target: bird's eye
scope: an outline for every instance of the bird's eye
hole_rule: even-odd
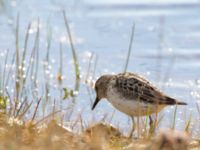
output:
[[[96,92],[98,89],[96,85],[95,90]]]

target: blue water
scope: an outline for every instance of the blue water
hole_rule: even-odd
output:
[[[72,58],[69,43],[66,37],[66,31],[62,14],[62,10],[65,10],[69,20],[75,45],[78,55],[82,77],[80,89],[77,99],[77,103],[70,119],[68,112],[64,111],[66,125],[69,120],[75,121],[81,114],[85,123],[97,122],[107,115],[106,122],[111,117],[115,109],[105,100],[99,103],[95,111],[91,112],[91,104],[95,97],[94,91],[90,88],[91,98],[88,93],[88,86],[84,82],[87,72],[90,56],[94,54],[91,65],[94,68],[96,58],[98,57],[96,70],[94,75],[90,74],[90,77],[94,76],[94,81],[101,75],[107,73],[118,73],[123,71],[127,55],[128,45],[129,45],[131,29],[134,22],[135,26],[134,42],[129,64],[128,71],[132,72],[136,72],[148,79],[166,93],[171,96],[186,102],[190,105],[183,107],[178,107],[176,128],[183,129],[186,121],[188,121],[190,115],[192,112],[192,129],[198,130],[199,126],[196,122],[200,120],[196,105],[199,101],[199,88],[200,82],[199,78],[200,72],[200,8],[200,3],[197,1],[186,1],[181,2],[165,1],[155,3],[143,0],[139,3],[135,3],[131,1],[106,1],[78,0],[74,1],[70,0],[59,0],[61,1],[49,0],[38,1],[30,0],[28,1],[23,0],[19,1],[2,1],[3,5],[0,8],[0,51],[2,55],[1,66],[3,66],[6,51],[8,48],[11,54],[15,52],[15,36],[14,31],[16,24],[16,17],[18,12],[20,17],[20,50],[22,50],[24,40],[25,32],[29,22],[31,22],[30,39],[28,50],[29,55],[33,45],[37,27],[37,23],[38,17],[40,22],[40,43],[39,50],[40,54],[39,75],[38,81],[39,85],[44,85],[44,77],[43,64],[46,53],[47,36],[52,32],[52,41],[50,51],[49,77],[50,91],[50,100],[47,113],[52,111],[53,103],[54,99],[59,99],[56,103],[58,110],[62,104],[64,108],[71,103],[71,100],[60,102],[58,82],[55,81],[59,66],[59,45],[62,44],[63,50],[64,79],[62,87],[66,86],[73,88],[74,84],[73,80],[74,76]],[[130,122],[128,117],[116,110],[111,123],[118,127],[123,131],[127,131],[130,127]],[[168,107],[160,113],[165,115],[161,125],[163,127],[171,127],[174,109],[174,107]],[[40,96],[45,92],[39,89]],[[30,85],[26,85],[31,93]],[[13,87],[9,87],[11,92]]]

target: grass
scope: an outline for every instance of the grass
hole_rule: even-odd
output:
[[[126,72],[128,67],[129,62],[131,54],[133,41],[134,39],[135,25],[135,23],[133,23],[132,32],[131,33],[129,47],[128,52],[125,65],[124,70],[124,72]]]
[[[59,54],[59,59],[57,67],[57,76],[53,79],[59,87],[55,90],[59,93],[56,98],[50,96],[52,88],[49,80],[52,80],[48,74],[51,56],[52,36],[52,32],[51,28],[48,29],[46,53],[43,57],[40,53],[40,19],[37,20],[37,29],[34,35],[29,34],[32,25],[31,21],[28,25],[24,37],[24,43],[19,43],[23,40],[18,39],[21,35],[20,28],[20,17],[19,13],[16,20],[15,41],[15,53],[11,54],[11,50],[7,50],[5,60],[1,69],[1,77],[0,112],[0,149],[14,149],[17,147],[21,149],[93,149],[160,149],[166,147],[179,147],[190,148],[199,147],[198,139],[189,142],[187,133],[191,133],[190,129],[192,122],[192,113],[185,123],[184,133],[178,133],[174,132],[176,123],[177,106],[175,109],[172,121],[172,130],[162,133],[158,133],[159,125],[165,116],[155,116],[156,120],[152,128],[148,126],[148,117],[138,118],[136,126],[138,135],[136,139],[128,138],[121,133],[119,129],[110,125],[116,112],[114,111],[109,119],[107,114],[102,119],[101,123],[96,124],[88,122],[83,118],[82,111],[77,115],[75,120],[70,119],[72,115],[76,101],[76,93],[79,92],[80,84],[85,84],[92,104],[93,98],[92,90],[93,84],[88,79],[92,80],[95,76],[97,64],[99,58],[93,53],[89,59],[85,81],[81,80],[80,64],[79,64],[77,51],[74,44],[69,23],[65,11],[63,11],[63,16],[64,26],[67,32],[66,37],[68,37],[72,54],[75,78],[72,82],[75,84],[73,89],[68,88],[63,79],[64,73],[65,72],[63,54],[67,51],[64,51],[64,46],[60,43],[58,52]],[[131,52],[135,26],[133,26],[129,46],[128,53],[124,69],[126,71],[129,63]],[[69,115],[65,119],[69,121],[70,127],[69,129],[64,126],[65,122],[62,111]],[[68,101],[72,101],[73,105],[63,106],[63,96]],[[30,43],[31,36],[34,36],[32,48]],[[40,67],[40,60],[44,60],[43,66]],[[43,77],[45,82],[37,83]],[[57,107],[57,101],[60,101],[60,108]],[[5,68],[9,65],[16,67]],[[38,75],[43,71],[43,76]],[[9,77],[14,74],[14,79]],[[24,45],[21,50],[20,45]],[[51,105],[52,109],[48,110]],[[94,64],[91,63],[94,59]],[[198,112],[199,108],[197,104]]]
[[[66,15],[66,13],[67,12],[63,11],[63,14],[65,25],[69,39],[70,44],[73,56],[73,60],[74,64],[75,72],[76,79],[75,86],[74,90],[73,90],[71,95],[74,96],[75,96],[75,93],[73,92],[79,92],[80,82],[80,72],[78,60],[76,50],[74,46],[72,37],[70,28],[68,22]],[[75,102],[75,99],[73,99],[73,102]]]
[[[38,127],[30,121],[23,124],[21,121],[14,118],[8,118],[1,114],[0,121],[1,127],[2,127],[0,139],[0,149],[14,149],[17,147],[20,149],[56,149],[85,149],[89,150],[94,149],[111,149],[109,150],[135,149],[140,150],[151,149],[155,150],[160,149],[172,149],[175,147],[187,149],[197,147],[198,143],[194,143],[188,144],[188,137],[186,134],[169,130],[165,133],[161,133],[157,136],[151,140],[145,140],[141,139],[135,140],[128,138],[122,135],[119,130],[112,126],[100,123],[91,126],[83,130],[81,134],[74,133],[69,129],[64,128],[59,125],[56,120],[52,120],[45,124],[45,126]]]

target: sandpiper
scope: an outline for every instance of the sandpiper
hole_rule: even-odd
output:
[[[150,120],[150,124],[152,123],[151,114],[160,112],[165,106],[174,105],[187,105],[187,103],[179,101],[166,95],[160,91],[155,87],[148,81],[142,77],[134,73],[133,73],[125,72],[127,73],[122,73],[115,75],[104,75],[99,78],[95,83],[96,99],[92,107],[92,111],[101,99],[105,98],[116,108],[120,111],[132,117],[137,116],[137,117],[144,116],[149,116]]]

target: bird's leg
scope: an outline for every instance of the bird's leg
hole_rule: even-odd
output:
[[[149,126],[151,127],[153,124],[153,120],[151,116],[149,116]]]
[[[155,132],[154,131],[155,128],[153,120],[151,116],[149,116],[149,122],[150,132],[151,134]]]
[[[134,118],[135,117],[131,116],[132,124],[132,128],[130,132],[129,137],[130,139],[132,137],[135,130],[135,123]]]
[[[137,137],[139,140],[140,132],[140,128],[139,117],[137,115]]]

